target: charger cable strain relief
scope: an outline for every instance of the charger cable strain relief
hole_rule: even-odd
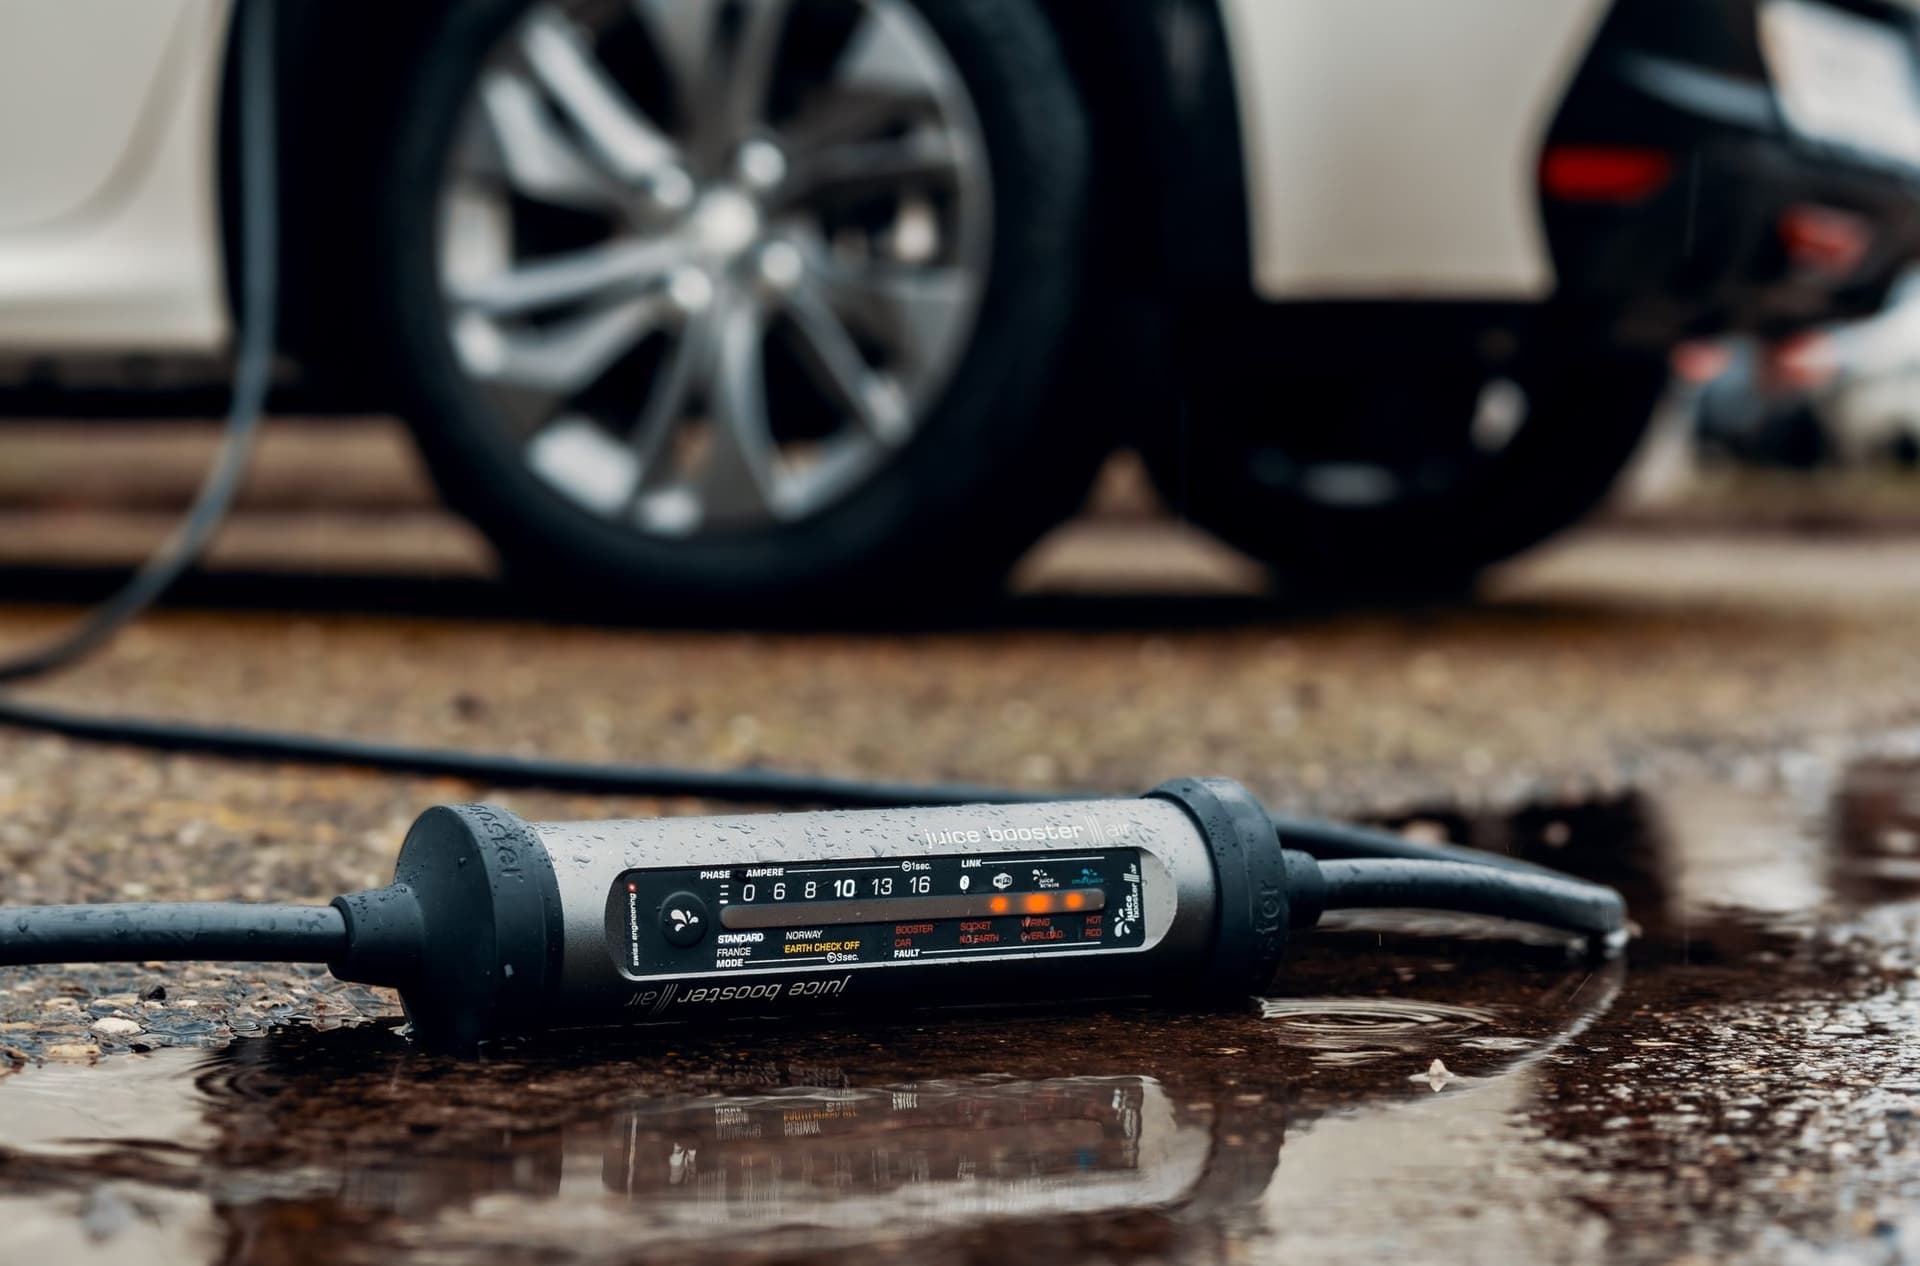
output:
[[[1282,848],[1282,857],[1286,868],[1290,934],[1295,935],[1309,931],[1316,926],[1326,907],[1326,883],[1318,860],[1303,851]]]
[[[1215,918],[1213,952],[1204,973],[1205,991],[1220,996],[1241,996],[1264,989],[1274,979],[1287,945],[1291,908],[1288,868],[1267,811],[1247,788],[1227,778],[1185,778],[1163,784],[1149,793],[1152,797],[1172,801],[1186,811],[1205,843],[1214,876]]]
[[[340,959],[327,964],[333,975],[342,981],[405,989],[420,977],[425,947],[425,924],[418,897],[408,884],[400,883],[338,897],[330,905],[341,912],[346,924],[346,949]]]

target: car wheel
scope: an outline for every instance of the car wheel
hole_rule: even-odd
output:
[[[1284,589],[1299,594],[1392,596],[1456,592],[1469,586],[1480,571],[1546,539],[1596,509],[1638,445],[1667,378],[1659,359],[1619,357],[1592,362],[1542,361],[1505,372],[1399,379],[1384,374],[1365,384],[1342,379],[1305,386],[1286,408],[1311,422],[1274,428],[1218,397],[1202,400],[1188,429],[1148,449],[1149,465],[1163,494],[1178,512],[1274,567]]]
[[[1078,292],[1088,169],[1085,117],[1058,47],[1030,0],[462,0],[430,32],[403,104],[380,203],[385,319],[408,414],[444,497],[483,529],[518,575],[592,584],[594,594],[713,602],[911,592],[993,577],[1083,497],[1103,445],[1081,418],[1045,406]]]

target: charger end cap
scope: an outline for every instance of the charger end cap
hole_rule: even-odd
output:
[[[1266,809],[1247,788],[1227,778],[1191,778],[1166,782],[1149,794],[1179,804],[1198,827],[1207,845],[1217,884],[1216,936],[1207,980],[1222,995],[1255,993],[1269,985],[1286,951],[1292,902],[1289,868]]]

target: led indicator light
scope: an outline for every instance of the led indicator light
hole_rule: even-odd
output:
[[[1009,909],[1010,903],[1008,898],[1004,896],[994,896],[989,903],[991,913],[1004,913]]]
[[[1037,893],[1027,895],[1024,900],[1024,910],[1030,914],[1048,913],[1052,908],[1052,901],[1050,897],[1044,894]]]

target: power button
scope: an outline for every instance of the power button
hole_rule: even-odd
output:
[[[661,934],[671,944],[682,947],[695,945],[707,936],[709,920],[708,907],[702,898],[692,892],[678,891],[667,896],[661,904],[659,917]]]

